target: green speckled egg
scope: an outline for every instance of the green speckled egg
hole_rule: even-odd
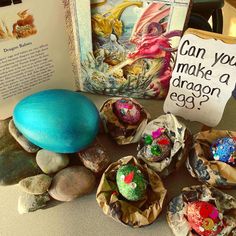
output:
[[[121,166],[118,170],[116,176],[116,180],[119,192],[122,195],[128,200],[132,201],[136,201],[141,200],[144,196],[145,195],[147,186],[146,181],[144,176],[137,166],[132,166],[134,165],[126,164],[128,165]]]

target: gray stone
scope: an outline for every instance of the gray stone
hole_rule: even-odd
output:
[[[42,171],[38,167],[35,159],[35,155],[29,153],[23,150],[21,147],[10,134],[8,129],[9,119],[1,121],[0,122],[0,178],[0,185],[6,185],[17,184],[21,180],[27,177],[39,174]]]
[[[14,138],[22,147],[24,150],[30,153],[36,153],[40,148],[37,146],[33,144],[27,139],[22,135],[16,127],[13,120],[12,119],[9,123],[9,131],[10,133]]]
[[[42,149],[43,150],[38,151],[37,155],[36,156],[36,161],[38,165],[44,173],[49,174],[55,173],[64,168],[69,164],[69,157],[67,156],[69,155],[56,153]]]
[[[57,200],[62,201],[70,201],[76,198],[89,193],[94,189],[96,184],[96,180],[95,177],[91,171],[86,168],[82,166],[72,166],[74,167],[69,167],[62,170],[55,175],[53,179],[52,184],[49,190],[49,193],[51,197]]]
[[[27,213],[32,212],[45,207],[48,201],[50,201],[50,197],[49,197],[48,193],[47,193],[40,195],[34,195],[26,193],[23,192],[19,197],[18,202],[18,210],[19,214],[23,214]]]
[[[7,132],[8,134],[8,127],[10,119],[5,119],[7,120],[0,120],[1,129],[0,130],[0,138],[4,137],[4,135],[5,137]]]
[[[78,153],[78,155],[81,161],[84,165],[86,167],[92,171],[96,173],[100,173],[104,171],[107,168],[111,161],[109,156],[103,146],[97,141],[95,141],[91,146],[84,150]]]
[[[21,180],[27,177],[39,174],[41,171],[38,167],[34,156],[31,155],[24,151],[18,150],[10,150],[0,154],[0,185],[9,185],[16,184]]]
[[[0,152],[3,152],[8,150],[12,150],[17,148],[20,149],[20,147],[19,145],[12,136],[9,132],[9,130],[8,128],[10,119],[5,119],[7,120],[0,120]]]
[[[41,175],[31,176],[33,177],[28,177],[24,179],[19,182],[19,186],[23,189],[22,190],[30,194],[34,194],[36,195],[46,193],[49,188],[51,184],[52,179],[50,176],[43,174],[39,174]]]

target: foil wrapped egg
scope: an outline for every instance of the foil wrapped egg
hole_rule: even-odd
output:
[[[125,123],[133,125],[139,122],[141,118],[141,113],[140,108],[129,99],[125,98],[121,98],[123,99],[119,99],[114,103],[113,107],[115,115],[116,114],[120,121],[124,122]]]
[[[172,145],[172,143],[170,139],[165,133],[165,129],[163,128],[156,129],[158,130],[152,132],[152,134],[145,134],[143,137],[144,148],[143,151],[145,158],[150,161],[156,162],[164,160],[166,157],[170,156]]]
[[[236,164],[236,140],[235,138],[225,137],[224,138],[220,138],[218,139],[212,144],[211,149],[212,154],[214,159],[218,161],[221,161],[229,164],[234,165]]]
[[[127,199],[127,200],[134,201],[142,200],[145,195],[147,186],[145,178],[143,174],[140,169],[136,166],[135,166],[128,164],[120,167],[117,172],[116,177],[116,181],[118,189],[121,195]]]
[[[223,216],[216,207],[212,204],[207,202],[201,201],[195,201],[195,202],[188,203],[186,215],[187,213],[187,219],[191,228],[198,234],[202,236],[218,236],[223,229],[224,227],[223,219],[222,221]]]

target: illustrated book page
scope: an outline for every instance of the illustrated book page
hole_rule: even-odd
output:
[[[46,1],[28,0],[10,1],[9,5],[0,5],[0,87],[0,119],[4,119],[12,115],[13,108],[19,100],[26,96],[45,89],[59,88],[75,90],[75,83],[73,76],[72,67],[68,47],[68,36],[66,32],[65,16],[64,7],[62,1],[50,0]]]
[[[151,1],[117,0],[92,0],[91,3],[93,50],[93,54],[87,50],[87,57],[82,63],[81,69],[82,69],[81,87],[83,91],[114,96],[129,96],[139,98],[164,98],[167,93],[175,56],[180,38],[189,12],[190,0],[155,0]]]

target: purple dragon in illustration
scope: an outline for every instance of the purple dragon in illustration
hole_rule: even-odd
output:
[[[163,19],[164,19],[169,15],[170,11],[170,7],[165,8],[162,10],[160,10],[164,5],[163,3],[151,3],[141,17],[138,22],[137,22],[130,40],[132,43],[136,44],[136,51],[127,56],[134,59],[139,58],[148,58],[152,59],[159,58],[164,58],[165,59],[163,70],[167,69],[167,68],[170,63],[171,57],[171,53],[176,51],[178,48],[172,48],[170,43],[170,39],[176,36],[181,37],[182,31],[177,30],[166,33],[167,22],[159,23]],[[159,12],[159,14],[155,14],[153,18],[153,12]]]

